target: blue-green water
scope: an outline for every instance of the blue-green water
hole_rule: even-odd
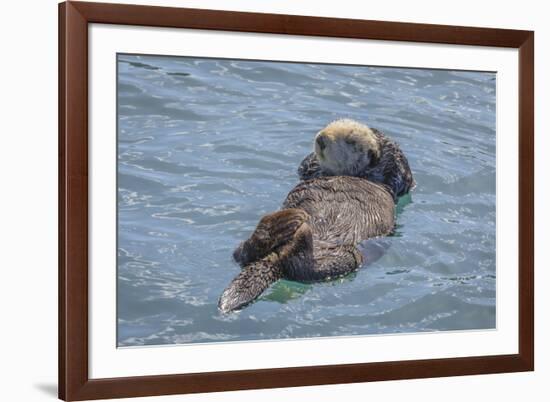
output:
[[[495,74],[491,73],[163,57],[118,55],[118,346],[204,342],[495,328]],[[331,120],[342,117],[354,118],[384,131],[398,142],[409,159],[418,187],[399,202],[396,235],[367,242],[363,247],[369,262],[355,274],[334,282],[307,285],[285,281],[278,282],[256,302],[240,312],[224,316],[216,308],[218,296],[240,269],[231,259],[232,250],[251,233],[261,215],[276,210],[297,181],[296,168],[304,156],[311,151],[313,135]]]

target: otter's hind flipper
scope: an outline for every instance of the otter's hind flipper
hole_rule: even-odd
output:
[[[290,208],[268,214],[262,217],[251,237],[239,245],[233,254],[234,260],[243,267],[253,262],[263,258],[278,248],[286,244],[292,240],[297,230],[308,218],[307,213],[300,209]]]
[[[308,223],[309,215],[302,209],[289,208],[265,216],[260,222],[251,238],[241,244],[234,254],[235,259],[240,262],[243,267],[240,273],[223,292],[218,303],[219,309],[223,312],[228,312],[243,307],[254,300],[275,281],[283,277],[287,270],[293,268],[296,263],[312,263],[312,233]]]
[[[218,308],[224,313],[239,309],[254,301],[258,296],[274,282],[281,278],[282,274],[278,264],[276,255],[270,255],[268,257],[245,266],[224,291],[220,297],[218,304]]]

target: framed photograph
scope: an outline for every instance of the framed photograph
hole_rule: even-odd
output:
[[[534,119],[534,32],[527,31],[81,2],[70,2],[59,5],[59,398],[66,400],[97,399],[525,371],[534,370],[533,259],[534,207],[533,141]]]

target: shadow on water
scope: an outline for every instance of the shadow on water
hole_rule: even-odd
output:
[[[396,215],[399,215],[403,212],[405,207],[413,202],[411,193],[407,193],[407,194],[399,198],[396,207]]]
[[[391,245],[391,240],[388,238],[374,238],[362,242],[359,246],[359,248],[363,255],[364,261],[362,266],[362,270],[363,269],[377,261],[383,257]]]
[[[280,280],[272,286],[270,292],[264,296],[263,296],[258,300],[272,301],[284,304],[292,300],[300,297],[306,293],[310,289],[312,285],[303,283],[290,281],[286,280]]]
[[[398,199],[396,206],[396,218],[403,213],[405,209],[408,205],[413,203],[411,192]],[[404,226],[396,221],[394,228],[392,232],[388,237],[403,237],[402,227]]]

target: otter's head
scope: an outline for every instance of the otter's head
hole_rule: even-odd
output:
[[[365,125],[350,119],[340,119],[329,124],[316,135],[314,145],[314,150],[320,165],[323,170],[328,173],[334,175],[348,175],[353,176],[364,170],[376,165],[380,157],[380,147],[377,138],[371,129]]]

